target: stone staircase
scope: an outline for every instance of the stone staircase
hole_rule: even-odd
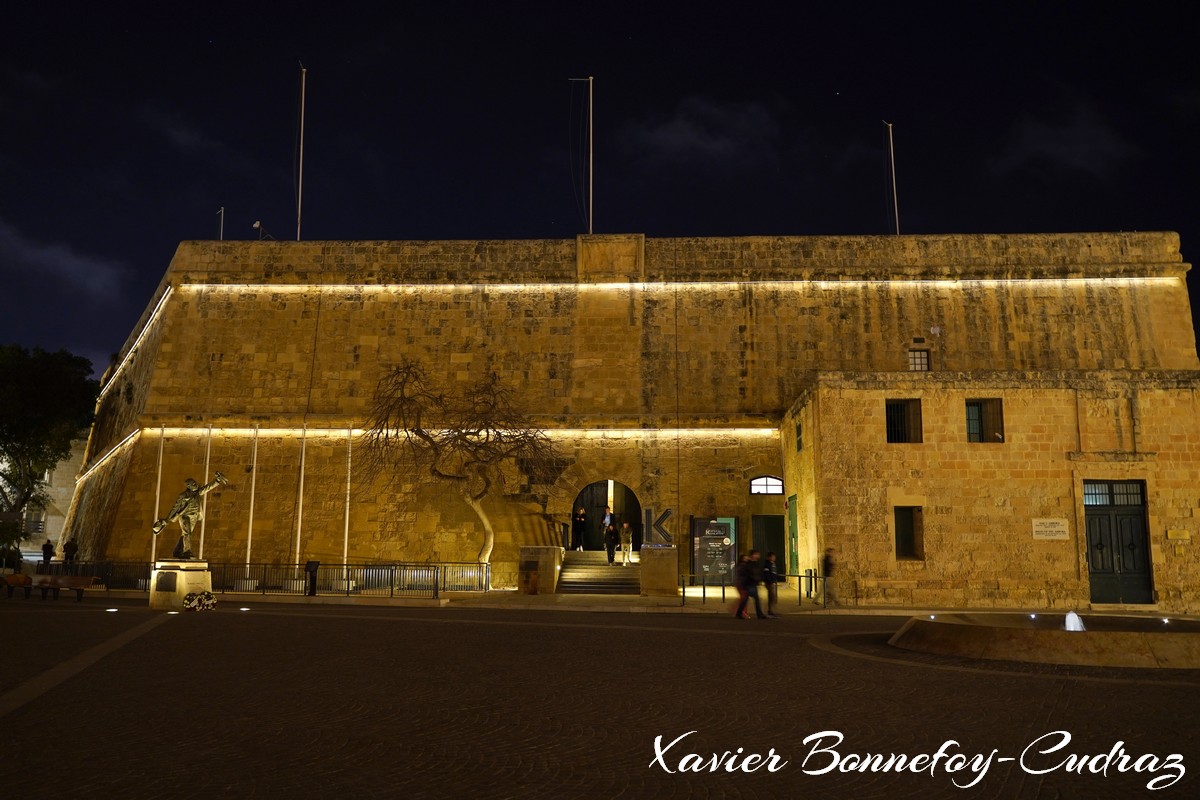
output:
[[[603,551],[566,551],[557,586],[557,593],[586,594],[615,594],[640,595],[640,566],[638,553],[633,553],[633,562],[628,566],[622,566],[620,551],[616,556],[616,563],[612,566],[607,565],[607,554]]]

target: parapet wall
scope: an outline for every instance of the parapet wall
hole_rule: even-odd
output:
[[[496,369],[518,385],[530,410],[549,425],[667,425],[689,417],[725,425],[736,418],[777,418],[800,393],[805,375],[813,371],[906,371],[911,348],[927,350],[934,370],[1198,369],[1182,262],[1174,234],[1080,234],[1055,236],[845,237],[643,240],[639,237],[584,237],[575,241],[457,242],[182,243],[165,279],[173,294],[149,326],[161,326],[161,339],[147,383],[137,372],[117,376],[149,392],[134,404],[146,424],[253,417],[325,417],[340,425],[360,422],[380,372],[403,355],[421,359],[453,382]],[[140,347],[151,350],[160,339],[152,334]]]

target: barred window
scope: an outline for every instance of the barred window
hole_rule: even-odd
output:
[[[920,399],[902,399],[900,400],[887,400],[885,409],[886,417],[886,442],[891,443],[922,443],[921,403]]]
[[[930,366],[929,351],[924,349],[909,349],[908,354],[909,371],[930,371]]]
[[[1144,492],[1144,484],[1140,481],[1084,481],[1084,506],[1141,506],[1145,505]]]
[[[974,399],[966,401],[966,414],[967,436],[969,442],[981,442],[1000,443],[1004,441],[1003,409],[1002,399]]]

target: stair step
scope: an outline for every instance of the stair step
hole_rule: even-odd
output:
[[[640,564],[636,554],[632,563],[628,566],[622,565],[619,553],[617,563],[609,564],[606,551],[567,551],[564,556],[557,589],[558,593],[628,595],[640,593]]]

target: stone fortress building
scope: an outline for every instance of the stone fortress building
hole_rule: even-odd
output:
[[[416,358],[450,389],[494,369],[516,388],[526,410],[562,450],[561,470],[533,476],[514,463],[504,487],[484,501],[496,530],[493,584],[514,585],[521,545],[560,545],[574,507],[609,505],[657,544],[651,522],[664,518],[683,574],[713,567],[698,545],[718,519],[738,550],[774,548],[790,574],[816,568],[827,546],[838,553],[837,593],[845,604],[1082,608],[1089,604],[1198,612],[1200,474],[1200,373],[1178,236],[1170,233],[645,239],[642,235],[584,235],[572,240],[375,242],[183,242],[106,381],[67,525],[90,558],[146,561],[167,552],[149,533],[188,476],[204,482],[219,468],[234,484],[208,495],[201,554],[210,561],[272,563],[460,562],[474,560],[483,532],[478,519],[454,493],[405,479],[389,487],[356,479],[356,451],[377,381],[401,357]]]

